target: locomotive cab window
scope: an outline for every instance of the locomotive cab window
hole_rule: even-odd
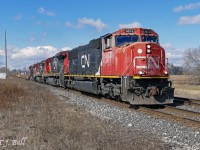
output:
[[[157,36],[151,36],[147,35],[149,36],[143,35],[142,36],[142,42],[151,42],[159,44],[159,40]]]
[[[138,35],[117,35],[115,38],[115,42],[116,46],[121,46],[125,44],[130,43],[138,42],[139,40],[139,39]]]
[[[108,49],[112,47],[112,43],[111,45],[112,41],[111,43],[112,39],[110,35],[109,37],[105,37],[104,40],[104,49]]]

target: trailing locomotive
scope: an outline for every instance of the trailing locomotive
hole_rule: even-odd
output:
[[[91,41],[86,45],[75,48],[70,51],[64,51],[60,52],[54,56],[43,61],[37,64],[35,64],[29,67],[31,78],[36,81],[72,89],[105,96],[106,97],[129,102],[132,105],[144,105],[167,104],[173,103],[174,95],[174,90],[171,83],[168,79],[169,77],[167,69],[167,60],[165,56],[165,51],[159,44],[159,37],[157,33],[150,29],[138,28],[124,28],[110,34],[107,34]]]

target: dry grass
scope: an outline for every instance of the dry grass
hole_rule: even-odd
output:
[[[175,88],[175,94],[176,96],[180,96],[190,98],[199,99],[200,97],[200,85],[196,85],[197,82],[195,78],[191,75],[174,75],[170,77],[173,81],[173,85]]]
[[[195,85],[196,83],[196,79],[191,75],[173,75],[171,76],[170,77],[170,78],[173,82],[175,85]]]
[[[73,150],[96,150],[133,149],[170,149],[155,137],[151,137],[147,133],[127,128],[121,128],[117,125],[108,122],[104,122],[92,116],[83,109],[73,106],[59,100],[46,89],[41,86],[32,82],[18,79],[12,79],[8,80],[0,80],[0,140],[8,140],[9,145],[5,145],[5,141],[0,145],[0,149],[10,149],[26,149],[62,150],[68,149]],[[19,140],[23,137],[28,137],[24,146],[13,146],[13,140]]]

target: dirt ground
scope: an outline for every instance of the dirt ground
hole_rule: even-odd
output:
[[[36,150],[40,149],[45,150],[67,150],[65,149],[74,150],[99,150],[132,149],[170,149],[156,137],[152,137],[146,133],[141,131],[134,131],[134,129],[125,128],[121,128],[117,125],[108,123],[110,122],[105,122],[94,117],[84,110],[78,107],[66,103],[60,100],[53,95],[46,89],[39,85],[30,81],[26,81],[22,79],[11,78],[8,80],[0,80],[0,149],[17,149]]]
[[[185,97],[187,98],[200,99],[200,85],[195,85],[195,81],[196,82],[194,78],[192,77],[194,76],[186,75],[174,75],[170,77],[173,82],[173,85],[175,89],[175,96]]]

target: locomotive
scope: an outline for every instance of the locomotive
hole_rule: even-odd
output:
[[[169,78],[167,67],[168,60],[165,55],[165,51],[159,44],[159,37],[157,33],[151,29],[139,28],[124,28],[117,31],[102,36],[96,39],[91,40],[88,44],[77,47],[69,51],[61,51],[54,56],[29,67],[30,72],[30,76],[34,81],[45,83],[56,86],[62,86],[62,87],[90,93],[104,96],[108,98],[129,102],[132,105],[145,105],[168,104],[173,103],[174,95],[174,89]]]

